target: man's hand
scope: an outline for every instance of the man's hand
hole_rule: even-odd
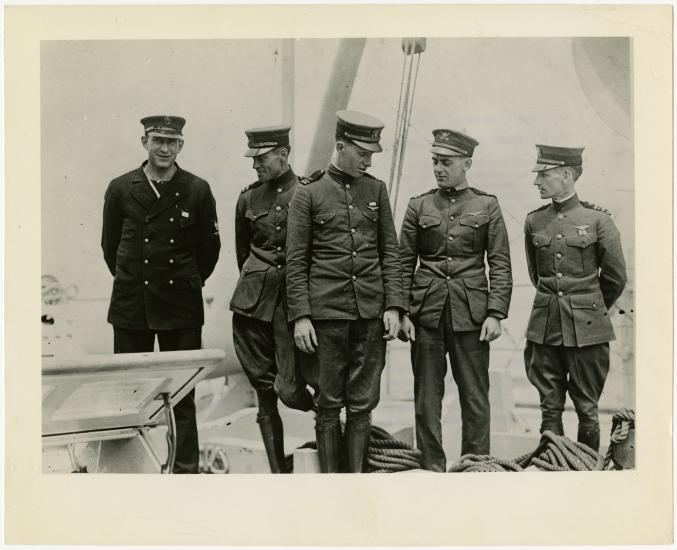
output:
[[[481,341],[485,341],[490,342],[494,340],[499,337],[502,333],[502,329],[501,325],[500,320],[495,317],[488,316],[485,320],[482,326],[479,339]]]
[[[385,331],[383,338],[388,341],[392,340],[396,338],[399,330],[399,311],[395,308],[391,308],[386,310],[383,316],[383,320]]]
[[[415,342],[415,328],[408,315],[404,315],[401,319],[400,324],[400,328],[398,336],[399,339],[405,342],[410,341]]]
[[[302,351],[309,354],[314,353],[318,345],[316,334],[310,318],[308,317],[303,317],[295,320],[294,333],[294,339],[297,347]]]

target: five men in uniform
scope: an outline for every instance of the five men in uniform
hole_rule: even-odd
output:
[[[371,116],[351,111],[338,111],[334,149],[329,167],[306,178],[296,177],[289,164],[289,125],[249,129],[246,156],[252,158],[258,180],[244,189],[237,200],[235,220],[236,257],[240,275],[231,302],[235,351],[258,397],[258,422],[272,473],[285,472],[283,429],[276,399],[300,411],[316,410],[316,436],[322,472],[363,472],[371,428],[371,412],[378,404],[387,342],[398,336],[411,342],[417,443],[427,470],[446,471],[441,434],[441,408],[448,354],[461,403],[463,454],[490,454],[489,343],[501,335],[501,320],[507,318],[513,286],[508,239],[497,197],[468,186],[467,178],[477,140],[454,130],[441,129],[433,131],[432,163],[438,187],[409,200],[398,244],[386,185],[367,173],[373,153],[381,152],[380,134],[384,124]],[[562,414],[567,390],[579,416],[578,441],[598,450],[600,440],[597,406],[609,369],[609,343],[614,337],[608,311],[624,289],[626,274],[619,233],[607,211],[579,200],[573,188],[582,171],[581,149],[538,145],[535,186],[550,203],[528,214],[524,229],[529,274],[537,290],[528,327],[525,363],[528,378],[540,393],[542,428],[563,435]],[[201,288],[215,267],[220,247],[215,202],[207,182],[180,168],[175,160],[182,147],[184,119],[172,115],[142,118],[148,160],[142,166],[110,182],[105,196],[102,241],[104,257],[114,280],[108,319],[114,327],[114,353],[152,351],[156,335],[162,351],[200,348],[204,317]],[[174,472],[197,473],[199,455],[193,391],[175,406],[178,446]],[[340,410],[346,408],[345,436],[341,429]]]

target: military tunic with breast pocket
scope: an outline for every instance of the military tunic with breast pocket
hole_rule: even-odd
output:
[[[460,191],[437,189],[411,199],[407,208],[400,237],[400,249],[407,310],[414,323],[437,328],[447,299],[450,306],[453,329],[457,331],[479,330],[487,315],[491,314],[500,319],[507,318],[512,290],[512,278],[508,237],[497,198],[473,188],[465,188]],[[489,270],[489,281],[485,273],[485,255]]]
[[[608,342],[615,338],[608,310],[623,291],[627,278],[619,233],[608,212],[600,210],[574,196],[563,203],[550,204],[530,213],[527,217],[525,227],[525,245],[530,278],[537,289],[526,335],[528,340],[540,344],[579,347]]]

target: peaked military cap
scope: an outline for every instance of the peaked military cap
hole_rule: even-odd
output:
[[[585,148],[573,148],[542,145],[537,145],[538,155],[536,164],[531,172],[538,172],[547,170],[562,166],[582,166],[582,153]]]
[[[140,122],[144,127],[145,136],[171,137],[178,138],[182,138],[182,130],[186,122],[184,118],[177,116],[157,115],[142,118]]]
[[[373,152],[381,152],[382,148],[379,142],[380,138],[380,134],[385,125],[379,120],[369,115],[353,111],[345,110],[341,110],[336,113],[337,119],[336,133],[335,134],[336,139],[345,138],[349,140],[365,150]]]
[[[473,138],[457,131],[446,129],[437,129],[432,131],[434,139],[432,146],[431,152],[439,155],[472,157],[475,148],[479,143]]]
[[[248,148],[244,154],[247,157],[254,157],[262,155],[276,148],[289,145],[289,133],[292,126],[286,125],[278,125],[274,126],[262,127],[245,130],[248,140]]]

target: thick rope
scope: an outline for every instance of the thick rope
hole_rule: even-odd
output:
[[[635,428],[635,413],[632,409],[622,408],[613,416],[612,421],[611,434],[609,447],[604,459],[604,469],[608,469],[612,461],[614,451],[617,445],[626,440],[631,429]],[[613,468],[619,470],[623,468],[614,461]]]

